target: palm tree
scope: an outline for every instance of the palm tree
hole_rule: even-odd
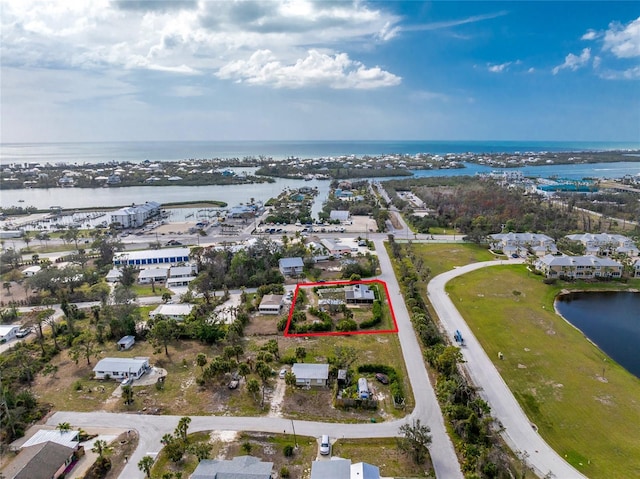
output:
[[[154,459],[150,456],[144,456],[138,463],[138,469],[145,473],[146,477],[149,479],[151,478],[151,469],[153,465],[154,461]]]
[[[98,454],[99,460],[103,463],[106,458],[105,456],[109,455],[112,451],[112,449],[105,440],[96,440],[92,448],[92,452]]]
[[[66,422],[60,422],[62,423],[58,423],[58,424],[56,427],[61,433],[70,431],[71,430],[71,426],[70,423]]]

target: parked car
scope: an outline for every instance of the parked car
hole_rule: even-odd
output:
[[[375,376],[376,380],[377,380],[383,384],[389,384],[389,379],[387,375],[382,373],[376,373]]]
[[[235,389],[237,388],[239,384],[239,380],[233,379],[228,383],[228,388],[231,389]]]
[[[30,334],[32,332],[31,328],[22,328],[17,331],[16,336],[18,338],[23,338]]]
[[[321,438],[319,451],[321,455],[329,455],[331,450],[330,440],[328,435],[322,435]]]
[[[287,370],[286,368],[282,368],[279,373],[279,377],[280,379],[284,379],[287,372]]]
[[[128,386],[132,384],[133,382],[133,378],[129,377],[122,380],[121,385],[124,386]]]

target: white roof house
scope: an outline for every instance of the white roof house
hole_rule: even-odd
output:
[[[570,240],[579,242],[584,245],[586,254],[590,254],[606,256],[615,253],[620,253],[631,257],[638,256],[640,253],[633,240],[625,236],[617,234],[601,233],[591,234],[593,233],[587,233],[583,234],[565,235]]]
[[[99,361],[93,369],[96,379],[103,379],[107,377],[117,380],[130,377],[136,379],[140,378],[146,371],[150,369],[148,358],[143,357],[125,358],[120,357],[116,358],[105,358]]]
[[[348,303],[372,303],[375,299],[375,293],[368,285],[364,284],[354,284],[352,285],[345,286],[345,298]]]
[[[140,205],[134,205],[130,207],[125,207],[109,213],[109,223],[120,223],[125,228],[139,227],[143,225],[146,220],[160,213],[161,206],[159,203],[151,201]]]
[[[52,430],[40,429],[20,447],[23,448],[47,442],[53,442],[73,449],[77,449],[79,442],[79,431],[75,430],[63,431],[57,429]]]
[[[350,459],[332,457],[331,460],[316,460],[312,462],[312,466],[310,479],[380,479],[380,475],[379,468],[370,464],[361,462],[360,463],[352,464]]]
[[[146,284],[154,282],[165,282],[169,274],[169,268],[147,268],[140,271],[138,275],[138,282],[141,284]]]
[[[489,235],[491,245],[492,249],[502,250],[506,255],[525,253],[529,248],[537,255],[552,254],[558,251],[554,240],[547,235],[535,233],[520,233],[508,232]]]
[[[229,460],[209,459],[201,460],[196,468],[190,477],[192,479],[270,479],[273,477],[273,462],[262,462],[259,458],[251,456],[239,456]]]
[[[117,282],[120,280],[122,273],[120,269],[116,268],[112,268],[107,274],[106,277],[106,281],[109,282]]]
[[[193,277],[197,273],[197,269],[195,265],[189,265],[187,266],[172,266],[169,271],[169,277],[172,278]]]
[[[183,320],[190,314],[193,308],[194,304],[184,303],[177,304],[164,304],[160,305],[154,310],[149,313],[150,318],[154,318],[159,315],[170,319],[174,319],[178,321]]]
[[[340,242],[331,240],[326,238],[323,239],[321,239],[321,243],[327,250],[329,254],[335,256],[343,254],[347,254],[351,253],[351,246],[342,244]]]
[[[296,377],[296,385],[303,386],[326,386],[327,384],[329,372],[329,364],[298,363],[295,363],[292,367],[292,372]]]
[[[634,270],[634,277],[636,278],[640,278],[640,259],[638,259],[634,264],[633,266]]]
[[[185,263],[189,261],[189,248],[184,247],[172,248],[154,250],[128,251],[114,253],[113,262],[114,266],[131,265],[143,266],[146,265],[163,264],[167,265],[172,264]]]

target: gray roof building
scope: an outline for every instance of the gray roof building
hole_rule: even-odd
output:
[[[333,459],[329,460],[319,461],[317,460],[312,462],[311,475],[311,479],[350,479],[351,465],[351,461],[347,459]]]
[[[229,460],[201,460],[191,476],[191,479],[272,479],[273,462],[263,462],[258,458],[251,456],[240,456]]]
[[[66,467],[72,462],[75,449],[49,441],[24,448],[23,448],[20,453],[3,471],[4,475],[11,479],[46,479],[57,478],[64,472]]]

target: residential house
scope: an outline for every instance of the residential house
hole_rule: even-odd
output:
[[[201,460],[196,468],[189,479],[273,479],[273,462],[263,462],[258,458],[251,456],[240,456],[229,460],[213,460],[207,459]]]
[[[308,387],[315,386],[327,386],[329,371],[329,364],[298,363],[295,363],[292,367],[292,372],[296,378],[296,385]]]
[[[634,270],[633,277],[636,278],[640,278],[640,259],[639,259],[634,263],[633,268],[633,272]]]
[[[329,239],[325,238],[320,240],[321,242],[331,256],[340,256],[344,254],[348,254],[352,253],[351,246],[343,244],[338,241],[336,241]]]
[[[557,248],[553,239],[547,235],[534,233],[518,233],[510,232],[508,233],[501,233],[489,235],[491,249],[500,250],[505,254],[509,256],[516,254],[519,256],[526,253],[530,250],[537,256],[543,256],[547,254],[553,254],[557,252]]]
[[[344,287],[345,295],[345,299],[347,303],[357,304],[362,303],[373,303],[375,299],[375,292],[366,284],[359,283],[357,284],[348,285]]]
[[[282,309],[283,295],[266,294],[262,298],[261,302],[258,309],[261,314],[279,315]]]
[[[138,284],[165,283],[169,275],[169,268],[148,268],[140,270],[138,277]]]
[[[66,431],[55,429],[40,429],[19,447],[22,449],[48,442],[56,443],[70,448],[76,451],[79,447],[79,430],[72,430]]]
[[[130,349],[135,343],[135,337],[131,335],[127,335],[120,339],[117,343],[118,350],[122,351]]]
[[[108,282],[114,283],[119,281],[121,277],[122,273],[120,269],[113,267],[107,274],[105,279]]]
[[[0,343],[4,343],[15,339],[17,334],[20,329],[20,326],[14,325],[0,325]]]
[[[172,266],[169,272],[169,276],[167,279],[166,286],[169,288],[181,286],[188,286],[190,282],[196,279],[196,273],[197,269],[196,265],[189,265],[185,266]]]
[[[63,476],[75,458],[75,449],[50,441],[45,442],[23,448],[16,458],[3,470],[3,477],[10,479],[57,479]]]
[[[596,234],[588,233],[583,234],[565,235],[569,240],[579,242],[585,246],[585,254],[601,256],[610,256],[616,254],[623,254],[630,257],[637,257],[640,253],[633,240],[625,236],[617,234],[600,233]]]
[[[362,462],[354,464],[349,459],[333,458],[330,460],[317,460],[312,462],[311,474],[310,479],[380,479],[380,475],[379,468],[370,464]]]
[[[564,256],[546,255],[538,260],[535,264],[536,269],[542,272],[546,277],[551,278],[586,279],[599,278],[621,278],[624,265],[616,261],[591,255],[579,256]]]
[[[132,265],[141,266],[156,264],[173,265],[177,265],[180,263],[187,263],[189,260],[189,248],[183,247],[178,248],[171,248],[155,250],[129,251],[114,253],[113,262],[114,266]]]
[[[135,357],[133,358],[105,358],[99,361],[93,369],[96,379],[104,379],[107,377],[118,380],[129,378],[138,379],[146,372],[151,369],[149,363],[148,358],[142,357]]]
[[[285,276],[298,276],[302,274],[304,266],[303,261],[301,257],[289,257],[287,258],[281,258],[279,261],[279,268],[281,273]]]
[[[150,318],[155,318],[160,315],[165,318],[172,319],[179,321],[183,321],[191,312],[193,308],[194,304],[184,303],[178,304],[164,304],[160,305],[155,309],[149,313]]]

